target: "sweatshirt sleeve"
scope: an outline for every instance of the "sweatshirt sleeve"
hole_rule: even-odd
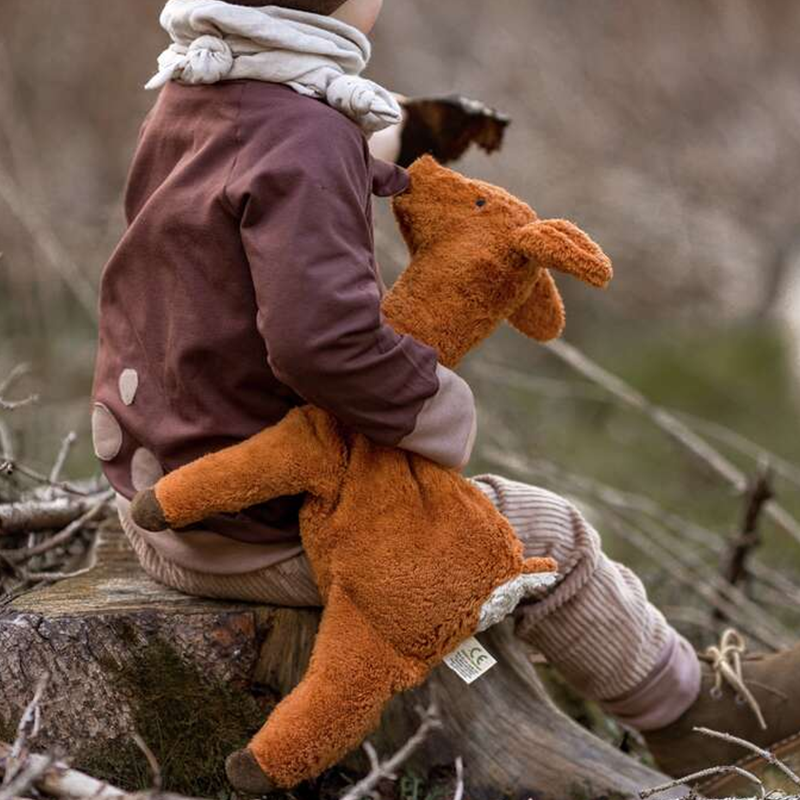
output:
[[[468,459],[474,437],[475,406],[468,385],[454,373],[437,364],[436,351],[408,336],[400,336],[382,319],[380,282],[375,264],[370,200],[372,174],[365,139],[347,120],[284,142],[249,168],[248,193],[241,212],[241,234],[252,276],[258,309],[257,324],[266,345],[269,363],[276,376],[306,400],[326,410],[379,444],[404,447],[451,467],[461,467]]]

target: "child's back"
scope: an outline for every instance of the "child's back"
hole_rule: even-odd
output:
[[[101,297],[101,336],[95,384],[94,433],[108,479],[125,499],[152,483],[162,472],[241,440],[280,420],[291,408],[307,400],[323,407],[380,444],[403,445],[458,465],[468,449],[474,413],[469,389],[452,373],[437,365],[434,351],[408,337],[398,336],[380,317],[380,281],[373,253],[370,194],[390,195],[407,188],[405,172],[370,157],[366,138],[356,124],[329,106],[274,83],[241,80],[202,86],[168,85],[144,125],[125,197],[129,228],[104,273]],[[235,517],[218,517],[202,526],[226,537],[268,545],[254,563],[255,548],[248,549],[248,570],[297,553],[297,498],[286,498]]]

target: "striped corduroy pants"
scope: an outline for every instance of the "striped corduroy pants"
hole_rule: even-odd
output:
[[[475,483],[511,523],[524,546],[525,556],[551,556],[558,561],[561,581],[536,601],[517,610],[517,634],[537,648],[574,688],[588,698],[600,701],[609,712],[639,730],[655,730],[676,720],[694,701],[700,689],[700,666],[694,651],[649,601],[640,579],[628,568],[609,559],[603,551],[600,536],[570,501],[546,490],[491,475],[475,478]],[[123,527],[145,571],[156,580],[188,594],[290,606],[318,606],[320,601],[308,562],[304,555],[247,574],[215,575],[192,571],[164,559],[140,536],[131,520],[122,514]]]

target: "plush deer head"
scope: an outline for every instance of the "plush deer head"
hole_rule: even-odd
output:
[[[451,367],[506,319],[523,334],[543,342],[559,336],[565,324],[564,305],[550,273],[551,269],[568,273],[596,287],[605,287],[612,277],[611,263],[600,247],[576,226],[565,220],[541,220],[528,205],[492,184],[466,178],[438,164],[431,156],[422,157],[410,167],[410,189],[394,199],[394,213],[412,256],[412,262],[384,299],[383,310],[390,323],[401,333],[407,333],[436,349],[443,364]]]

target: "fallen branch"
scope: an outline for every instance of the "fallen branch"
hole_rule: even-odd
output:
[[[196,800],[171,793],[165,793],[155,790],[147,792],[130,793],[104,781],[99,780],[77,770],[69,768],[66,763],[48,755],[29,754],[25,778],[26,785],[14,794],[4,791],[0,793],[0,800],[14,800],[30,787],[34,787],[41,793],[60,800]],[[9,745],[0,742],[0,771],[7,756]],[[12,789],[20,788],[15,785]]]
[[[36,757],[30,756],[27,760],[24,767],[17,772],[0,791],[0,800],[16,800],[42,779],[55,762],[55,758],[51,756],[40,756]],[[0,749],[0,763],[2,763],[2,749]]]
[[[18,564],[56,548],[66,544],[90,522],[102,513],[114,496],[113,490],[108,490],[100,496],[94,504],[83,514],[54,536],[35,546],[2,551],[2,555],[11,563]]]
[[[0,504],[0,536],[44,531],[62,528],[85,514],[97,501],[98,495],[79,497],[62,497],[51,500],[40,500],[32,498],[17,503]]]

